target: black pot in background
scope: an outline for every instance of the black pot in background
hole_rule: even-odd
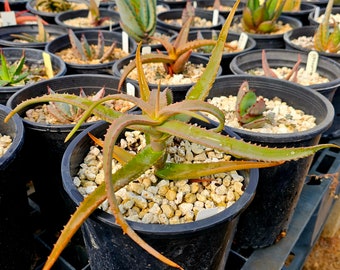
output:
[[[0,268],[8,270],[25,269],[30,269],[33,257],[33,233],[30,224],[30,220],[29,209],[26,186],[24,179],[25,172],[22,168],[24,161],[21,155],[25,139],[24,132],[24,127],[22,121],[18,115],[14,115],[14,117],[10,119],[8,123],[4,123],[4,119],[11,110],[7,107],[0,104],[0,134],[10,136],[12,140],[12,144],[5,154],[0,159],[0,250]]]
[[[138,222],[128,222],[132,227],[148,244],[186,269],[190,270],[203,269],[224,269],[239,216],[249,204],[254,195],[257,182],[256,174],[259,170],[251,170],[250,175],[243,170],[247,185],[244,194],[232,206],[213,216],[191,223],[171,225],[155,224],[146,224]],[[93,213],[85,222],[82,227],[83,236],[89,256],[90,265],[92,270],[113,269],[169,269],[169,268],[142,249],[126,235],[123,234],[121,228],[117,225],[113,216],[103,211],[99,210]],[[62,175],[64,188],[68,195],[73,210],[84,199],[73,183],[73,178],[76,174],[92,143],[86,132],[90,132],[99,138],[105,133],[108,126],[107,123],[99,123],[92,126],[74,139],[65,151],[62,163]]]
[[[258,248],[272,245],[280,237],[282,232],[286,232],[289,225],[297,203],[313,158],[312,156],[294,161],[290,161],[278,166],[264,169],[259,169],[259,182],[254,200],[241,216],[237,228],[234,241],[235,246],[233,250],[237,251],[244,248]],[[333,121],[334,113],[333,107],[329,100],[320,94],[308,88],[290,82],[269,78],[257,76],[239,75],[231,75],[217,78],[210,92],[210,97],[236,95],[240,86],[244,81],[248,81],[251,89],[255,90],[257,95],[261,95],[270,99],[274,97],[280,97],[290,105],[316,117],[317,126],[307,131],[294,133],[278,134],[260,133],[234,128],[230,128],[243,139],[250,142],[266,146],[281,148],[288,147],[303,147],[318,144],[322,133],[328,129]]]
[[[19,0],[17,1],[9,1],[8,0],[11,11],[20,11],[25,10],[26,5],[27,1],[28,0]],[[0,11],[4,11],[5,10],[4,8],[5,0],[0,0]]]
[[[324,83],[309,85],[308,87],[322,94],[331,101],[332,101],[334,95],[340,85],[340,63],[326,57],[320,56],[319,58],[317,71],[320,75],[329,79],[331,81]],[[308,53],[306,52],[300,52],[295,50],[275,49],[266,49],[266,53],[269,66],[273,68],[284,67],[293,68],[298,59],[298,55],[301,55],[301,62],[300,67],[305,68],[307,63]],[[262,50],[253,50],[255,51],[246,52],[238,55],[231,61],[230,66],[231,69],[234,74],[247,74],[247,71],[258,68],[262,68]]]
[[[80,64],[68,62],[65,62],[67,67],[67,74],[112,74],[112,66],[116,60],[104,63],[92,64]],[[80,39],[83,34],[84,34],[89,44],[97,44],[98,40],[98,35],[99,31],[103,33],[106,46],[110,46],[115,39],[117,47],[122,48],[122,33],[114,32],[106,30],[84,30],[85,31],[75,31],[75,35]],[[45,50],[53,54],[55,54],[63,50],[71,47],[71,45],[68,34],[65,34],[48,43],[45,48]],[[135,52],[137,45],[135,41],[131,38],[129,38],[129,48],[130,54]]]
[[[255,40],[253,38],[249,37],[248,36],[248,40],[246,44],[245,49],[240,52],[224,53],[222,56],[221,62],[220,64],[222,68],[222,75],[232,74],[229,66],[232,59],[237,55],[244,52],[249,51],[255,48],[256,44]],[[190,31],[188,37],[188,41],[191,41],[196,40],[198,32],[200,32],[205,39],[212,39],[212,36],[213,30],[201,30],[197,31]],[[227,39],[227,43],[235,40],[239,40],[241,34],[229,32]],[[194,52],[191,54],[210,58],[211,54],[211,53]],[[220,31],[215,31],[216,35],[218,36],[219,32]],[[174,40],[176,37],[175,35],[172,39]]]
[[[184,99],[187,92],[193,85],[193,83],[187,83],[185,84],[169,85],[165,84],[161,84],[160,86],[161,90],[163,90],[168,87],[172,90],[173,94],[173,97],[175,102],[180,101]],[[131,55],[129,56],[121,59],[115,62],[112,68],[114,76],[121,77],[121,72],[126,65],[132,60],[135,59],[135,55]],[[205,57],[196,55],[191,55],[189,59],[190,62],[196,64],[202,64],[206,65],[208,63],[209,59]],[[159,85],[150,83],[148,84],[151,89],[157,89]],[[138,84],[137,80],[133,80],[128,78],[127,81],[133,82],[134,84]],[[218,72],[217,76],[220,76],[222,73],[222,68],[220,68]]]
[[[20,34],[24,33],[29,34],[34,36],[38,34],[38,28],[37,24],[26,24],[24,25],[15,25],[3,27],[0,28],[0,45],[4,47],[12,47],[33,48],[40,49],[44,50],[44,49],[48,42],[28,42],[26,43],[13,41],[17,38],[11,36],[11,34]],[[61,26],[49,24],[50,25],[44,25],[45,31],[51,36],[57,37],[66,34],[67,30]]]
[[[72,129],[74,125],[70,124],[60,125],[55,125],[36,123],[23,119],[26,132],[26,138],[24,148],[23,156],[25,160],[24,168],[26,179],[32,180],[34,185],[35,191],[36,201],[41,208],[42,218],[47,228],[55,229],[64,224],[65,219],[69,217],[69,213],[65,210],[62,190],[61,185],[61,178],[60,165],[63,154],[69,142],[65,143],[64,141],[67,135]],[[85,74],[83,75],[70,75],[41,82],[31,86],[26,87],[16,93],[8,100],[7,105],[11,110],[23,101],[31,98],[41,96],[47,93],[47,86],[59,93],[72,93],[78,95],[81,88],[88,95],[98,92],[104,85],[106,94],[113,94],[117,92],[118,79],[112,76],[104,75],[93,75]],[[84,123],[76,134],[77,134],[94,123]],[[18,114],[24,119],[25,112],[23,111]],[[124,86],[123,91],[126,91]]]
[[[311,26],[318,26],[319,24],[319,22],[314,18],[315,16],[315,11],[312,11],[309,15],[308,17],[309,23]],[[333,6],[331,14],[336,15],[334,14],[339,14],[340,12],[340,7]],[[325,13],[326,8],[321,8],[319,12],[319,16],[324,15],[322,14],[326,14]],[[332,27],[332,24],[330,24],[330,27]]]
[[[157,14],[157,24],[162,27],[164,28],[168,28],[178,32],[182,29],[182,25],[177,25],[166,22],[166,20],[175,19],[181,19],[183,10],[181,9],[171,9],[171,10],[163,12]],[[225,20],[220,14],[218,17],[218,21],[216,25],[207,26],[203,27],[190,27],[190,30],[200,30],[215,29],[220,30]],[[195,14],[196,17],[198,17],[206,19],[210,21],[212,21],[213,17],[213,11],[204,10],[200,9],[196,9]]]
[[[229,14],[231,9],[235,3],[235,1],[229,0],[220,0],[221,6],[222,6],[220,11],[219,9],[219,14],[223,16],[226,19]],[[200,1],[196,1],[197,5],[197,9],[198,8],[209,10],[207,9],[212,10],[215,0],[198,0]],[[241,14],[243,9],[246,5],[246,4],[242,2],[241,1],[236,10],[235,15],[237,15]],[[226,11],[225,7],[227,7],[231,8],[227,11]]]
[[[110,30],[113,28],[118,27],[119,25],[120,16],[118,12],[115,12],[111,10],[101,8],[99,9],[100,17],[101,18],[107,17],[110,19],[111,23],[110,25],[103,25],[88,27],[87,25],[86,27],[80,26],[75,26],[65,23],[66,20],[78,18],[78,17],[83,18],[87,18],[88,16],[89,11],[88,9],[76,10],[67,11],[60,13],[56,15],[55,20],[56,24],[69,29],[78,30],[96,30],[94,29]]]
[[[23,51],[25,51],[26,61],[27,64],[43,63],[43,58],[42,56],[43,50],[29,48],[11,47],[2,48],[2,52],[3,52],[8,62],[13,62],[20,59],[22,55]],[[23,88],[23,86],[8,86],[6,87],[0,87],[0,104],[5,105],[8,99],[15,93],[19,90]],[[66,72],[66,66],[64,62],[58,57],[50,53],[47,53],[50,55],[53,69],[58,71],[55,77],[63,76]]]
[[[28,0],[26,3],[26,9],[31,13],[40,17],[50,24],[56,24],[55,17],[61,13],[46,12],[40,11],[35,8],[35,7],[37,0]],[[75,3],[85,3],[80,0],[71,0],[68,2]],[[82,7],[86,9],[86,5]]]
[[[309,21],[308,17],[311,12],[315,12],[314,11],[316,8],[316,6],[312,4],[308,3],[301,3],[299,11],[293,11],[291,12],[287,11],[283,11],[282,14],[284,16],[289,16],[298,19],[302,24],[303,25],[309,25]]]
[[[253,38],[256,42],[256,49],[269,48],[284,48],[285,44],[283,38],[283,34],[257,34],[247,33],[249,36]],[[299,20],[292,17],[286,16],[280,16],[278,21],[282,21],[285,24],[289,23],[293,29],[297,28],[302,26],[302,24]],[[234,31],[238,32],[242,32],[243,30],[235,28],[234,24],[239,24],[241,20],[242,16],[243,15],[236,15],[238,16],[234,16],[233,22],[231,26],[231,30]]]
[[[326,6],[328,2],[328,0],[302,0],[301,2],[303,3],[307,3],[315,5],[321,8],[327,7]]]
[[[288,32],[284,34],[283,38],[285,43],[285,48],[288,49],[292,49],[300,51],[306,51],[308,52],[312,50],[310,49],[304,48],[296,45],[292,43],[292,40],[296,39],[299,37],[304,36],[309,37],[314,36],[315,33],[317,29],[317,26],[302,26],[304,27],[299,27]],[[340,63],[340,54],[334,53],[318,52],[319,54],[323,56],[328,57]]]

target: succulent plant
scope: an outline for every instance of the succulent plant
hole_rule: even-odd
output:
[[[41,18],[39,17],[37,17],[38,33],[35,35],[31,35],[26,33],[16,34],[11,34],[12,37],[29,42],[47,42],[49,38],[49,34],[45,29],[44,25]]]
[[[9,63],[4,55],[2,50],[0,50],[0,58],[1,62],[0,73],[0,85],[1,87],[6,86],[11,86],[24,85],[27,78],[29,74],[29,72],[25,71],[24,68],[26,58],[25,57],[24,50],[21,57],[18,61],[17,61],[12,64]]]
[[[241,21],[243,29],[247,32],[251,33],[262,34],[269,33],[275,31],[277,27],[277,21],[282,12],[283,7],[285,3],[285,0],[268,0],[262,1],[263,3],[259,0],[248,0],[246,5],[243,10],[242,17]]]
[[[286,0],[284,5],[283,7],[283,11],[286,12],[293,12],[300,11],[301,1],[302,0]]]
[[[299,67],[301,63],[301,56],[299,53],[297,61],[291,70],[283,79],[294,82],[297,82],[297,79]],[[274,78],[278,78],[278,77],[271,69],[268,63],[265,50],[262,50],[262,66],[264,73],[265,76]]]
[[[39,10],[46,12],[59,13],[65,11],[67,11],[71,9],[71,4],[69,1],[65,0],[37,0],[35,7],[38,11]]]
[[[318,28],[314,36],[314,46],[317,51],[325,52],[330,53],[337,53],[340,49],[340,32],[339,23],[334,22],[333,28],[332,26],[331,28],[329,21],[333,6],[334,0],[329,0],[325,12],[323,21],[319,24]]]
[[[135,0],[132,1],[128,0],[115,0],[121,19],[120,24],[123,30],[131,37],[138,42],[142,41],[146,44],[155,31],[156,27],[156,0],[143,1]]]
[[[238,0],[221,30],[219,38],[206,69],[199,81],[189,91],[184,101],[172,103],[171,89],[167,89],[162,92],[158,89],[150,90],[142,69],[142,59],[140,54],[141,44],[140,42],[136,56],[136,63],[139,76],[140,98],[123,94],[109,95],[95,102],[73,95],[63,94],[47,95],[26,101],[19,105],[6,117],[5,121],[22,109],[35,103],[54,101],[55,102],[65,102],[82,108],[85,112],[68,137],[72,136],[77,129],[90,115],[95,114],[110,123],[103,142],[103,165],[105,182],[98,187],[82,201],[64,228],[43,269],[50,269],[68,242],[84,221],[107,198],[111,211],[114,215],[117,223],[127,235],[139,245],[151,254],[168,265],[180,269],[184,269],[174,262],[165,257],[142,240],[131,228],[120,212],[116,198],[115,191],[140,175],[153,166],[157,177],[175,180],[184,179],[195,179],[200,177],[231,170],[275,166],[289,160],[302,158],[313,154],[317,151],[326,147],[339,146],[328,144],[297,148],[269,148],[251,144],[224,135],[220,132],[224,126],[224,114],[216,107],[206,102],[205,100],[215,79],[221,58],[229,27],[237,6],[240,1]],[[179,164],[167,162],[166,140],[172,136],[174,136],[236,156],[236,160],[206,163],[186,164]],[[132,155],[123,150],[115,152],[117,139],[125,128],[142,131],[145,135],[148,143],[138,154]],[[136,104],[142,111],[141,115],[121,113],[105,109],[101,103],[114,99],[121,99],[130,101]],[[190,119],[197,118],[203,121],[208,121],[200,112],[207,112],[217,117],[219,123],[215,128],[207,129],[188,123]],[[122,163],[122,168],[112,174],[112,160],[113,152]]]
[[[265,102],[262,97],[257,97],[254,91],[249,88],[249,83],[245,80],[240,87],[237,95],[236,106],[236,115],[239,122],[243,127],[248,128],[253,128],[262,127],[264,123],[269,122],[263,114],[266,108]]]
[[[142,55],[141,60],[142,64],[149,63],[163,63],[164,68],[166,73],[170,75],[182,73],[185,68],[185,66],[189,59],[194,48],[195,49],[200,48],[208,46],[215,46],[217,42],[217,39],[199,39],[192,41],[188,41],[188,36],[191,24],[194,18],[191,15],[184,23],[180,31],[175,40],[171,42],[165,39],[160,38],[156,37],[151,38],[158,41],[163,45],[166,50],[167,54],[162,52],[158,51],[158,53],[151,53]],[[121,82],[118,88],[120,88],[123,82],[128,76],[131,71],[136,68],[136,59],[128,64],[125,68],[121,76]],[[223,46],[228,46],[226,42]]]
[[[105,51],[105,40],[102,32],[100,30],[98,33],[98,39],[97,46],[91,46],[87,40],[84,33],[79,40],[71,28],[68,31],[69,38],[72,48],[74,52],[78,57],[84,61],[89,61],[94,59],[98,59],[100,63],[110,58],[112,54],[116,47],[116,42],[112,42],[111,46],[107,49]]]

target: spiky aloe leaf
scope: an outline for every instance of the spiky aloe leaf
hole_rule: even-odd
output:
[[[72,47],[76,54],[77,53],[83,61],[86,61],[87,58],[85,53],[83,49],[83,46],[81,42],[75,34],[72,29],[69,29],[68,32],[69,39]]]

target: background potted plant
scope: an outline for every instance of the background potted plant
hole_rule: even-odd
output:
[[[105,109],[105,120],[110,123],[103,144],[103,150],[104,182],[82,201],[64,229],[44,269],[50,268],[70,238],[87,218],[88,218],[107,197],[112,212],[115,216],[115,222],[119,224],[126,234],[155,257],[170,265],[181,269],[180,265],[169,260],[152,248],[138,236],[122,216],[116,200],[115,191],[119,187],[129,182],[139,176],[154,164],[156,175],[171,179],[181,179],[192,178],[193,173],[197,176],[209,175],[214,172],[236,169],[278,165],[285,160],[300,158],[311,155],[317,150],[333,145],[320,145],[316,146],[290,149],[282,149],[264,148],[246,143],[233,138],[227,137],[216,131],[222,131],[224,124],[224,118],[220,111],[204,101],[216,76],[231,19],[239,0],[233,9],[229,18],[223,28],[207,68],[201,79],[191,90],[184,101],[176,103],[171,103],[171,96],[168,91],[150,90],[143,72],[139,47],[136,54],[139,73],[139,80],[141,88],[140,99],[120,94],[111,96],[106,99],[124,99],[136,103],[143,111],[142,115],[122,114],[113,114]],[[226,152],[250,159],[264,160],[268,162],[246,161],[238,160],[196,164],[184,164],[168,163],[164,158],[167,153],[164,142],[173,135]],[[146,135],[148,143],[138,154],[132,156],[124,151],[114,151],[117,138],[127,128],[141,130]],[[72,104],[87,110],[79,125],[92,113],[100,115],[104,108],[100,105],[106,98],[90,104],[83,104],[80,98],[75,98],[68,95],[52,95],[25,102],[11,113],[36,102],[47,101],[60,101]],[[192,118],[197,118],[204,121],[198,111],[204,111],[216,116],[220,121],[214,130],[207,130],[187,123]],[[112,174],[112,153],[123,163],[123,167],[116,172]],[[189,262],[186,257],[180,263],[184,265]],[[226,261],[219,261],[217,265],[223,266]],[[239,164],[241,167],[235,167],[231,164]],[[158,261],[151,261],[156,266]],[[129,256],[129,251],[123,254]],[[108,264],[109,255],[105,261]],[[165,246],[171,245],[166,241]],[[95,260],[97,264],[102,260]],[[211,168],[207,170],[208,163]],[[148,259],[147,266],[151,263]],[[205,246],[207,243],[199,243]],[[116,258],[112,262],[117,263]]]
[[[104,30],[94,30],[74,31],[70,28],[67,34],[63,35],[48,43],[45,49],[49,52],[60,57],[66,63],[68,70],[68,74],[77,74],[81,73],[96,74],[112,74],[112,65],[118,60],[134,53],[137,46],[133,39],[129,38],[128,41],[128,51],[123,50],[123,38],[121,33]]]
[[[238,32],[245,32],[250,36],[256,40],[256,48],[284,48],[283,33],[295,28],[302,26],[302,23],[297,19],[290,17],[281,15],[285,1],[279,0],[272,0],[264,1],[261,5],[259,0],[249,0],[241,15],[235,16],[231,30]]]
[[[58,57],[46,52],[46,54],[51,58],[52,71],[50,75],[47,70],[44,63],[43,56],[44,51],[38,49],[10,47],[1,48],[0,56],[1,60],[1,68],[0,66],[1,73],[0,77],[1,81],[0,90],[0,103],[5,105],[10,96],[27,84],[33,84],[40,80],[47,80],[51,76],[59,77],[66,73],[66,64]]]

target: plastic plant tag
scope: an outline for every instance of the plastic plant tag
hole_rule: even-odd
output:
[[[215,25],[217,25],[218,24],[219,10],[215,9],[214,8],[213,15],[212,24]]]
[[[123,51],[127,52],[128,54],[129,52],[129,38],[128,34],[124,31],[122,33],[122,47]]]
[[[310,51],[308,54],[307,62],[306,67],[306,71],[311,75],[315,73],[317,69],[318,63],[319,54],[315,51]]]
[[[51,58],[49,54],[45,52],[42,53],[45,69],[46,69],[46,73],[49,79],[54,77],[52,65],[51,60]]]
[[[196,8],[197,8],[197,1],[193,1],[193,7]]]
[[[149,54],[151,53],[151,47],[149,46],[145,46],[143,47],[142,48],[142,55]]]
[[[314,14],[314,20],[317,20],[319,16],[320,12],[320,8],[318,5],[315,9]]]
[[[14,25],[18,24],[16,22],[15,12],[13,11],[9,11],[7,12],[0,12],[1,17],[2,21],[2,26],[7,26]]]
[[[129,83],[127,83],[126,86],[127,94],[133,96],[135,96],[135,88],[133,84]]]
[[[238,49],[243,50],[245,49],[248,39],[248,35],[246,33],[242,32],[240,35],[238,42]]]

